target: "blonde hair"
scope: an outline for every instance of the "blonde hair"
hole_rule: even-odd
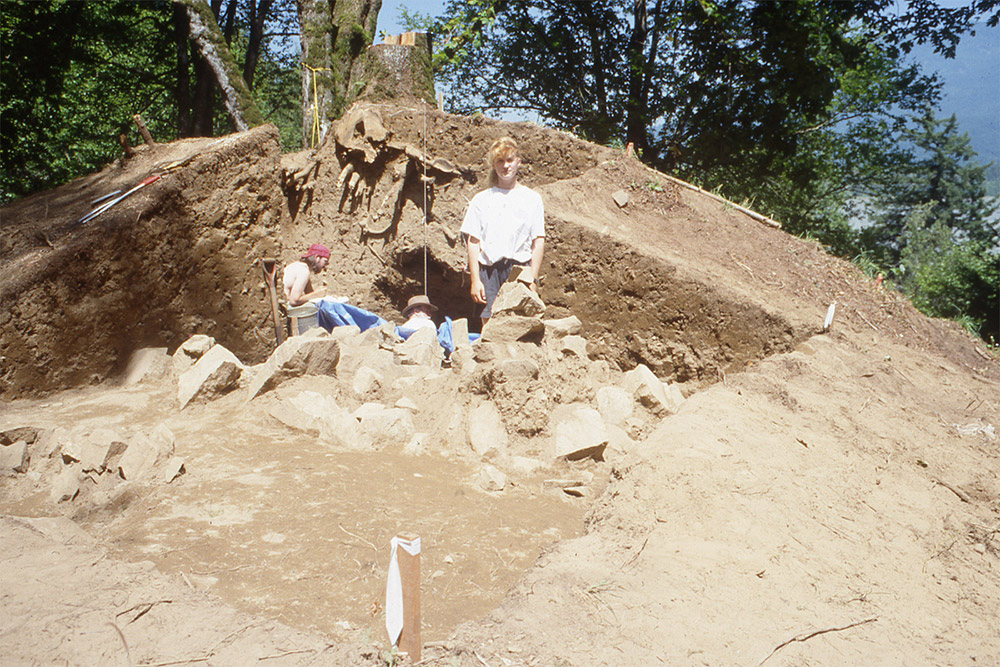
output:
[[[488,172],[487,183],[488,187],[493,187],[497,185],[498,179],[494,165],[497,159],[506,159],[512,156],[519,156],[518,146],[514,139],[507,137],[501,137],[492,143],[486,157],[486,163]]]

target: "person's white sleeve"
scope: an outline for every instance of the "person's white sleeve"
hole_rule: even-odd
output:
[[[537,204],[533,212],[531,230],[531,239],[545,236],[544,223],[544,205],[541,196],[536,193],[537,199]]]
[[[479,199],[478,195],[472,199],[466,212],[460,232],[461,233],[477,239],[482,239],[482,219],[479,209]]]

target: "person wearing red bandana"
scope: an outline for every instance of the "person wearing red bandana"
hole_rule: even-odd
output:
[[[312,276],[323,271],[329,263],[330,257],[330,250],[323,244],[312,244],[300,260],[290,264],[283,270],[283,279],[284,293],[289,306],[299,306],[307,303],[311,300],[325,296],[325,289],[314,289],[311,280]]]

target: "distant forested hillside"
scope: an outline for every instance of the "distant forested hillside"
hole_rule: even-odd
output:
[[[934,55],[928,45],[914,49],[914,55],[925,71],[937,71],[944,83],[940,117],[946,117],[955,114],[961,131],[968,133],[973,147],[978,152],[981,165],[993,162],[987,173],[989,194],[1000,195],[1000,28],[989,28],[982,24],[977,28],[976,35],[964,37],[958,47],[956,58],[949,60]]]

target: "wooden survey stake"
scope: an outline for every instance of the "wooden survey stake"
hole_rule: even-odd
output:
[[[420,554],[410,555],[404,548],[398,548],[397,553],[402,589],[403,615],[403,626],[398,642],[398,651],[407,653],[411,662],[417,662],[421,661],[420,574]],[[397,538],[411,542],[419,537],[412,533],[400,533]]]

